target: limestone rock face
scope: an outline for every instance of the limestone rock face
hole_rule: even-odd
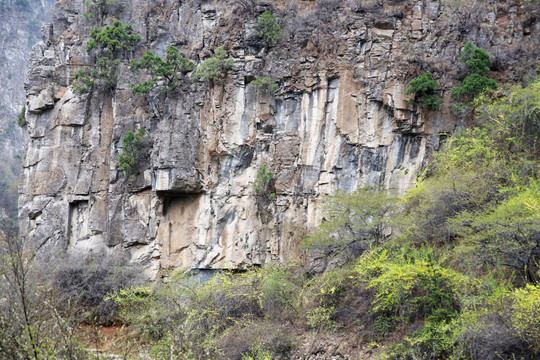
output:
[[[25,146],[29,139],[25,130],[20,128],[17,120],[25,101],[24,81],[29,65],[29,55],[33,44],[41,38],[40,29],[43,21],[50,21],[54,0],[35,0],[21,1],[7,0],[0,2],[0,231],[10,232],[15,231],[17,220],[17,178],[20,171],[22,157],[25,150]]]
[[[377,3],[353,1],[274,1],[270,2],[199,0],[125,0],[97,16],[88,16],[83,0],[57,1],[53,25],[45,29],[43,41],[34,47],[32,69],[26,81],[30,143],[24,162],[19,211],[22,233],[45,260],[60,252],[85,257],[121,257],[145,267],[149,277],[161,269],[201,269],[238,268],[291,259],[301,237],[319,221],[318,205],[322,196],[338,189],[352,190],[364,186],[385,186],[403,194],[447,135],[467,122],[450,114],[450,91],[466,73],[457,60],[467,39],[494,55],[499,64],[491,76],[504,81],[519,81],[538,70],[539,24],[519,5],[470,5],[478,16],[458,21],[442,2],[418,1]],[[168,46],[176,46],[198,65],[221,45],[236,62],[221,82],[196,81],[189,72],[174,91],[163,92],[158,88],[146,96],[132,95],[130,85],[151,78],[143,71],[130,71],[129,60],[141,57],[147,49],[163,57]],[[116,19],[132,26],[143,38],[134,51],[122,57],[116,89],[107,91],[97,85],[87,94],[77,95],[72,87],[76,71],[96,61],[84,50],[92,27],[109,25]],[[442,85],[440,92],[446,104],[438,113],[407,104],[405,92],[410,79],[429,70]],[[118,156],[123,150],[122,136],[141,127],[147,132],[148,152],[131,178],[119,172]],[[275,46],[266,45],[256,31],[257,16],[269,8],[279,20],[284,34]],[[276,196],[262,201],[252,187],[263,164],[274,173],[267,190]],[[280,86],[275,95],[248,84],[258,76],[271,76]],[[522,56],[518,61],[511,56],[520,49]]]

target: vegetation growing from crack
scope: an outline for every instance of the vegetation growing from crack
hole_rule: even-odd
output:
[[[147,51],[141,60],[135,60],[131,62],[131,70],[144,69],[153,77],[144,83],[134,85],[132,92],[135,94],[147,93],[157,86],[159,81],[165,81],[163,91],[170,91],[175,89],[178,85],[182,77],[188,72],[194,70],[194,63],[189,60],[175,46],[169,46],[166,51],[166,56],[164,60],[158,56],[154,55],[151,51]]]
[[[254,86],[267,92],[270,94],[274,95],[278,89],[279,88],[279,84],[278,84],[271,78],[267,76],[257,76],[254,80],[249,83],[249,85]]]
[[[270,45],[274,45],[282,36],[282,32],[281,27],[278,22],[275,16],[271,12],[267,10],[262,13],[259,17],[257,21],[257,32],[260,37],[262,37],[266,44]]]
[[[273,190],[273,177],[274,173],[270,170],[267,164],[263,164],[258,170],[256,178],[252,186],[254,192],[257,204],[257,208],[263,222],[265,223],[269,222],[271,215],[271,211],[270,207],[275,198],[276,194]]]
[[[214,57],[208,58],[201,64],[197,68],[194,75],[195,79],[199,80],[204,79],[211,81],[212,83],[223,79],[228,71],[234,69],[234,60],[232,57],[228,57],[226,51],[221,47],[216,48]]]
[[[90,39],[87,43],[86,50],[89,54],[93,50],[97,50],[104,53],[110,54],[111,57],[118,56],[123,53],[131,51],[136,44],[140,41],[141,37],[140,35],[134,33],[133,26],[128,24],[124,26],[120,20],[115,20],[111,26],[107,26],[102,29],[95,27],[90,31]]]
[[[454,112],[459,113],[463,110],[465,106],[471,103],[475,97],[487,90],[494,90],[498,88],[497,82],[493,79],[486,76],[489,72],[492,64],[491,62],[490,55],[485,51],[475,46],[469,40],[466,44],[458,61],[464,62],[469,69],[470,73],[463,81],[461,86],[452,90],[452,96],[456,99],[464,101],[457,104],[453,107]]]
[[[436,92],[440,85],[436,80],[434,80],[431,73],[427,72],[419,76],[411,81],[406,91],[406,95],[414,95],[414,99],[407,102],[411,105],[416,102],[420,104],[421,107],[433,110],[440,110],[443,101],[440,97]]]
[[[21,110],[17,118],[17,123],[20,127],[24,127],[27,125],[26,116],[26,105],[24,105]]]
[[[86,45],[86,51],[96,59],[92,66],[87,66],[75,73],[75,79],[73,84],[73,88],[76,93],[81,95],[90,92],[97,84],[107,90],[115,90],[118,80],[118,70],[121,62],[126,56],[141,39],[140,35],[135,34],[131,25],[124,25],[117,19],[113,24],[102,29],[95,27],[90,31],[90,38]]]
[[[267,164],[263,164],[259,169],[255,180],[252,187],[257,197],[263,197],[271,200],[275,198],[275,194],[271,190],[271,182],[273,178],[274,173],[270,170]]]
[[[118,157],[119,169],[124,175],[130,179],[134,179],[137,173],[137,169],[141,162],[148,157],[149,144],[144,128],[140,128],[136,133],[129,131],[123,137],[123,146],[122,151]]]

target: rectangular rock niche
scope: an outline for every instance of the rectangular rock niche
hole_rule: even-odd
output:
[[[193,242],[196,242],[199,235],[199,206],[201,198],[201,194],[193,195],[173,195],[170,194],[162,196],[163,206],[163,217],[158,229],[158,240],[162,247],[161,260],[161,267],[165,269],[187,269],[192,268],[193,262]]]
[[[69,203],[69,218],[67,233],[68,244],[74,244],[81,240],[83,240],[90,235],[89,222],[89,215],[90,209],[89,205],[88,200],[74,200]]]

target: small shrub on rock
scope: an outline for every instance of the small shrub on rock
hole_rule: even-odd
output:
[[[265,11],[260,16],[257,21],[257,31],[259,36],[261,36],[268,45],[272,45],[276,43],[282,36],[281,26],[279,24],[275,16],[269,11]]]
[[[275,94],[275,93],[279,87],[279,85],[273,80],[270,77],[266,76],[259,76],[254,80],[249,83],[249,84],[265,91],[266,91],[271,94]]]
[[[24,127],[27,125],[26,116],[26,106],[24,105],[21,110],[21,111],[18,116],[17,121],[17,122],[20,127]]]
[[[164,60],[158,56],[154,55],[151,51],[147,51],[140,61],[134,60],[131,64],[131,70],[144,69],[152,76],[152,79],[141,84],[135,85],[131,91],[135,94],[149,93],[155,87],[160,80],[164,80],[166,84],[163,91],[167,91],[175,89],[179,83],[180,77],[194,69],[194,63],[189,60],[175,46],[169,46],[166,51],[166,56]]]
[[[476,47],[469,41],[465,46],[459,59],[460,61],[465,63],[470,70],[471,74],[464,79],[461,87],[453,89],[452,96],[457,99],[466,98],[468,103],[481,93],[487,90],[495,90],[498,86],[497,82],[493,79],[486,77],[490,70],[492,64],[489,54],[482,49]]]
[[[148,156],[148,142],[144,128],[140,128],[136,133],[129,131],[123,138],[123,146],[122,153],[118,156],[119,168],[124,174],[130,178],[134,178],[138,164]]]
[[[425,108],[433,110],[440,110],[443,101],[438,94],[434,93],[439,87],[439,83],[433,79],[432,74],[429,72],[426,73],[421,75],[411,81],[406,91],[407,96],[408,95],[414,94],[414,99],[408,103],[411,104],[414,102],[418,102],[422,108]]]
[[[224,78],[228,70],[234,69],[234,60],[232,57],[228,57],[226,52],[223,48],[219,47],[215,51],[215,56],[205,60],[202,64],[198,66],[195,72],[194,77],[199,80],[204,79],[212,81],[218,81]]]

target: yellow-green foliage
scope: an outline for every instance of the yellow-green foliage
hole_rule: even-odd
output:
[[[264,197],[271,200],[275,197],[275,193],[271,192],[270,188],[270,184],[272,180],[274,174],[269,168],[268,164],[263,164],[259,169],[255,180],[252,187],[256,195],[260,197]]]
[[[364,188],[351,193],[340,191],[324,199],[323,210],[324,221],[315,232],[310,235],[302,244],[308,248],[341,248],[354,247],[363,250],[367,249],[372,245],[379,245],[385,237],[385,230],[389,230],[396,219],[393,215],[397,198],[387,192],[372,188]]]
[[[382,313],[401,321],[408,321],[420,314],[440,320],[450,319],[454,316],[459,308],[459,292],[469,287],[469,279],[458,272],[441,266],[434,261],[426,251],[410,249],[409,253],[393,258],[389,257],[387,250],[369,252],[364,255],[356,267],[359,277],[365,282],[368,289],[372,288],[375,292],[375,298],[372,311]]]
[[[458,170],[465,171],[476,170],[492,166],[503,156],[494,145],[493,139],[488,130],[481,128],[474,128],[465,130],[448,139],[443,150],[436,155],[435,164],[435,171],[439,174],[444,174]]]
[[[538,237],[540,233],[540,181],[532,181],[529,186],[507,200],[501,203],[492,210],[484,213],[465,212],[451,221],[456,224],[458,234],[463,240],[460,245],[463,254],[469,249],[471,255],[491,264],[496,264],[500,262],[522,276],[523,280],[527,282],[534,282],[538,281],[539,258],[538,253]]]
[[[314,278],[304,283],[302,288],[302,292],[298,300],[298,305],[303,308],[301,311],[308,327],[320,330],[329,330],[335,327],[336,323],[333,317],[336,309],[343,297],[344,292],[355,287],[356,283],[356,275],[350,266],[346,266],[329,270],[320,276]]]
[[[257,285],[260,280],[259,272],[248,272],[243,274],[233,275],[224,272],[216,275],[207,281],[201,283],[184,275],[172,280],[157,291],[153,298],[155,306],[150,306],[150,312],[143,320],[139,327],[154,329],[152,335],[157,341],[152,352],[159,358],[182,358],[205,359],[217,357],[221,352],[219,345],[220,337],[226,334],[226,329],[237,325],[242,326],[261,314],[263,296]],[[172,318],[174,321],[167,320]]]
[[[499,94],[494,100],[484,96],[477,100],[478,115],[482,123],[480,127],[463,131],[447,141],[444,149],[437,154],[432,165],[415,188],[407,194],[405,205],[411,215],[411,222],[418,226],[409,228],[408,232],[421,241],[427,240],[432,242],[447,243],[464,238],[472,239],[472,235],[487,238],[493,238],[481,229],[486,228],[504,213],[502,209],[490,214],[508,198],[527,188],[537,175],[539,166],[536,144],[540,103],[540,98],[537,94],[539,87],[538,83],[534,83],[525,88],[517,87]],[[508,221],[500,225],[507,229],[523,228],[523,222],[514,216],[506,217]],[[521,240],[511,240],[503,230],[500,234],[513,244],[518,244]],[[537,195],[529,192],[527,202]],[[482,250],[478,247],[470,248],[471,252]],[[525,221],[532,224],[530,219]],[[463,264],[465,259],[460,258]],[[481,254],[486,255],[485,250]]]
[[[261,273],[260,288],[262,295],[262,303],[264,311],[269,314],[274,318],[283,318],[289,320],[297,314],[297,303],[300,293],[302,285],[302,280],[292,274],[291,269],[274,265],[267,265]]]
[[[104,300],[112,300],[115,304],[120,312],[124,317],[125,320],[129,320],[128,318],[134,315],[136,316],[140,316],[140,312],[146,310],[149,303],[148,298],[153,295],[153,290],[146,286],[130,286],[130,287],[118,290],[108,295]]]
[[[273,358],[272,353],[264,348],[258,344],[254,344],[251,348],[249,353],[242,356],[242,360],[272,360]]]
[[[296,316],[296,299],[300,291],[291,272],[275,265],[263,269],[234,274],[226,272],[220,272],[203,282],[187,275],[175,276],[159,286],[148,296],[146,291],[139,297],[137,288],[127,290],[115,296],[115,300],[123,304],[135,314],[121,313],[149,339],[152,345],[152,354],[157,359],[181,358],[198,359],[223,358],[227,350],[222,344],[227,339],[236,337],[247,329],[267,328],[269,339],[254,338],[248,333],[243,335],[242,343],[251,340],[248,344],[258,346],[260,351],[251,352],[249,356],[261,356],[266,353],[271,354],[279,348],[287,348],[291,345],[283,345],[284,340],[274,338],[279,336],[280,329],[272,324],[264,325],[268,321],[292,321]]]
[[[477,99],[475,103],[478,118],[490,132],[497,148],[504,151],[506,156],[513,157],[524,157],[528,159],[538,159],[540,155],[540,80],[525,86],[518,85],[505,90],[498,91],[494,97],[482,96]]]
[[[513,294],[513,299],[514,299],[511,318],[512,325],[517,334],[525,340],[535,352],[540,352],[540,287],[537,285],[532,285],[528,284],[525,288],[516,289]]]

